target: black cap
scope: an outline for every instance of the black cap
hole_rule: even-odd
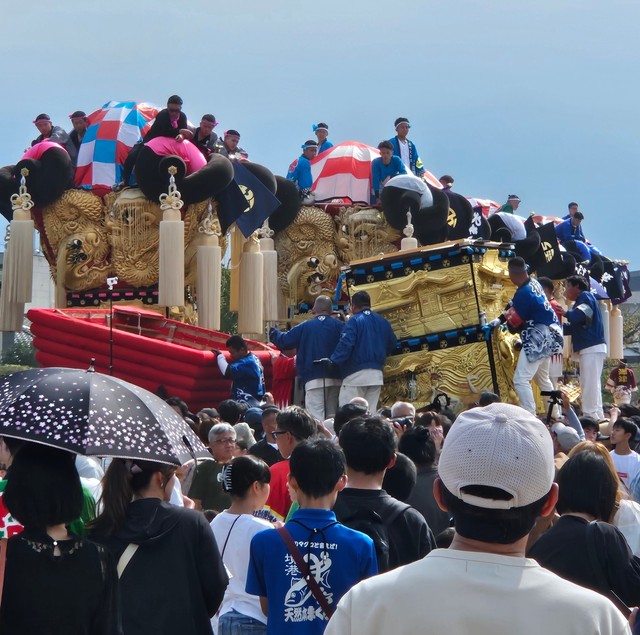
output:
[[[84,111],[78,110],[69,115],[69,119],[74,120],[72,119],[81,118],[86,118],[86,114]]]

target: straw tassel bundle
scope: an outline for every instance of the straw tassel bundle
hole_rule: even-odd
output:
[[[184,203],[181,199],[180,193],[176,188],[174,175],[177,169],[172,165],[169,169],[170,176],[169,193],[160,195],[160,206],[163,211],[163,219],[160,223],[159,228],[160,251],[159,256],[159,304],[166,307],[177,306],[184,306],[184,223],[181,218],[181,209]]]
[[[240,285],[239,292],[238,333],[261,337],[263,330],[263,258],[257,238],[253,235],[250,239],[245,242],[239,269],[239,281]]]

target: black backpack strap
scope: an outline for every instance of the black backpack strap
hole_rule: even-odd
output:
[[[588,523],[586,531],[587,553],[591,567],[597,579],[597,583],[599,592],[613,602],[618,609],[627,617],[631,614],[631,610],[611,588],[606,572],[599,557],[595,538],[598,522],[594,521]]]
[[[411,508],[411,505],[404,503],[400,503],[397,507],[384,523],[384,525],[388,528],[401,516],[409,509]]]
[[[284,525],[276,530],[285,544],[314,597],[329,620],[334,612],[329,604],[317,581],[311,572],[309,564],[305,562],[301,553],[291,535]]]

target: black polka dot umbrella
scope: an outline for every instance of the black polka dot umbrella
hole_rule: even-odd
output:
[[[193,458],[210,458],[210,453],[182,418],[160,398],[144,389],[122,380],[96,372],[65,368],[44,368],[17,372],[0,379],[0,434],[65,449],[79,454],[149,460],[179,465]]]

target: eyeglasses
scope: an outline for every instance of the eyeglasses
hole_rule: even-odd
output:
[[[236,443],[236,439],[234,438],[226,438],[222,439],[218,439],[213,442],[217,444],[231,445],[235,445]]]
[[[279,435],[283,435],[288,433],[290,431],[282,430],[277,430],[272,432],[272,435],[277,439]]]

